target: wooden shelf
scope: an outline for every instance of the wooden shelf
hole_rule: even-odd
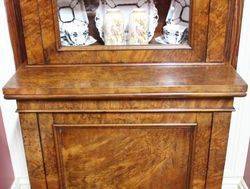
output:
[[[151,66],[114,66],[82,66],[60,67],[28,67],[19,69],[15,75],[10,80],[3,89],[5,98],[12,99],[43,99],[66,98],[70,99],[101,98],[118,98],[122,97],[133,98],[144,98],[159,97],[163,98],[182,97],[226,97],[245,96],[247,88],[246,84],[235,71],[233,68],[225,65],[219,66]]]
[[[148,45],[137,45],[139,46],[134,45],[130,45],[124,46],[126,45],[120,45],[112,46],[102,45],[97,43],[89,46],[79,46],[65,47],[61,47],[57,50],[60,51],[99,51],[103,51],[112,50],[110,51],[119,50],[125,50],[123,51],[130,50],[150,50],[148,49],[155,50],[190,50],[192,49],[190,45],[186,44],[177,45],[173,45],[169,44],[167,45],[152,43]]]

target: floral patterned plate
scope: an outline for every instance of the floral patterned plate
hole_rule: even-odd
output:
[[[64,0],[58,0],[58,12],[59,28],[60,32],[61,44],[63,46],[83,46],[90,45],[96,42],[94,38],[89,35],[89,30],[88,26],[89,22],[85,8],[83,0],[70,0],[72,1]]]
[[[151,41],[154,35],[155,30],[158,24],[158,18],[159,20],[158,12],[153,1],[154,0],[125,0],[127,1],[121,0],[99,0],[99,6],[96,11],[96,15],[95,20],[96,26],[99,32],[100,37],[104,42],[104,17],[107,9],[116,9],[116,8],[120,9],[123,15],[125,23],[125,35],[128,35],[129,21],[129,16],[132,12],[134,9],[141,8],[147,10],[148,14],[149,21],[148,36],[148,42]]]

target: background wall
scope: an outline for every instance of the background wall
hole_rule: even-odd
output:
[[[14,180],[14,175],[11,161],[9,151],[8,145],[7,143],[5,131],[2,119],[1,106],[0,108],[0,155],[1,153],[0,158],[0,188],[5,189],[5,188],[9,188],[11,187]]]
[[[247,162],[245,170],[244,179],[248,187],[250,188],[250,147],[249,145],[248,154]]]
[[[227,158],[225,169],[224,185],[223,189],[236,189],[238,184],[241,183],[245,167],[247,152],[247,148],[249,140],[250,120],[249,111],[250,113],[250,93],[247,98],[236,99],[235,106],[237,112],[233,114],[228,147]],[[3,119],[6,131],[7,139],[13,164],[14,172],[16,179],[16,183],[27,184],[27,172],[20,128],[18,122],[17,114],[15,113],[16,105],[14,101],[7,101],[3,99],[2,91],[0,89],[0,105],[2,108]],[[3,86],[15,71],[13,56],[10,43],[6,18],[6,14],[3,0],[0,0],[0,21],[1,25],[0,34],[0,47],[1,51],[0,68],[0,88],[4,87]],[[250,9],[250,0],[245,0],[244,14],[240,48],[238,70],[242,77],[250,84],[250,32],[250,19],[249,15]],[[14,186],[15,189],[20,187]]]
[[[12,163],[14,171],[15,178],[21,178],[19,179],[22,183],[22,180],[26,182],[27,174],[26,164],[23,146],[20,128],[19,126],[17,113],[15,113],[16,109],[16,105],[15,101],[8,101],[4,100],[1,88],[15,72],[15,66],[9,36],[5,9],[3,0],[0,0],[0,105],[2,109],[2,115],[6,133],[7,141],[9,146]]]
[[[249,114],[250,110],[250,92],[247,97],[243,98],[236,99],[234,105],[236,109],[236,113],[233,113],[230,134],[227,155],[224,177],[224,185],[230,188],[234,188],[237,183],[241,182],[244,172],[248,148],[250,131],[250,118]],[[250,0],[245,0],[244,10],[243,14],[243,18],[241,34],[240,48],[238,60],[238,72],[250,86],[250,34]]]

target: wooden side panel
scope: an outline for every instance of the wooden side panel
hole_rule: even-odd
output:
[[[211,0],[210,3],[209,24],[208,37],[207,58],[207,62],[221,62],[224,60],[225,50],[226,35],[227,31],[227,26],[229,11],[229,0]]]
[[[213,120],[213,122],[210,146],[209,159],[208,170],[206,188],[209,189],[221,189],[225,161],[228,138],[228,137],[230,125],[231,113],[214,113]]]
[[[24,35],[27,54],[28,62],[30,64],[44,64],[44,58],[41,32],[39,14],[39,8],[41,8],[42,7],[38,7],[37,1],[33,0],[21,0],[20,2],[22,17],[24,29]]]
[[[44,55],[45,61],[46,63],[50,63],[51,59],[53,59],[54,54],[57,53],[56,45],[55,38],[56,40],[55,34],[55,30],[51,30],[51,28],[54,28],[54,20],[52,8],[52,1],[55,1],[53,0],[37,0],[38,4],[39,8],[40,6],[39,13],[41,29],[41,32],[42,40],[44,51]],[[59,35],[57,40],[61,40],[60,39]]]
[[[195,136],[194,145],[194,155],[193,159],[192,168],[190,188],[197,189],[204,189],[205,187],[207,170],[208,158],[209,147],[210,141],[211,128],[212,120],[212,113],[201,113],[197,114],[197,121],[198,125]]]
[[[7,13],[7,18],[9,27],[10,37],[12,45],[13,52],[15,61],[16,69],[27,59],[26,54],[24,41],[23,30],[21,14],[20,9],[20,4],[19,0],[4,0]]]
[[[53,115],[51,114],[39,114],[39,122],[41,134],[42,150],[43,150],[44,160],[46,175],[47,185],[48,189],[59,189],[59,182],[56,154],[56,150],[54,140],[53,127]]]
[[[229,62],[235,69],[237,66],[238,55],[240,39],[241,30],[242,16],[243,14],[244,0],[233,0],[235,1],[231,1],[230,5],[231,15],[232,15],[230,21],[231,26],[229,29],[228,41],[227,46],[227,56],[229,60]]]
[[[41,148],[40,139],[39,128],[37,120],[37,115],[34,113],[26,113],[24,114],[20,114],[20,121],[24,143],[25,150],[29,175],[30,183],[33,189],[44,189],[47,187],[44,168],[43,157],[42,151]]]

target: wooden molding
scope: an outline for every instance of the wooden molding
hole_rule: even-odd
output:
[[[20,6],[19,1],[21,0],[4,0],[6,10],[7,14],[7,18],[9,27],[10,38],[11,40],[14,57],[16,68],[16,69],[23,64],[27,58],[26,55],[26,49],[24,41],[24,36],[23,32],[22,19],[20,10]]]

